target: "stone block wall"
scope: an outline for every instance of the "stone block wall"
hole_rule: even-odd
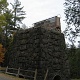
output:
[[[60,21],[60,17],[54,16],[56,17],[49,18],[38,22],[34,23],[34,27],[39,27],[39,26],[49,30],[58,31],[56,32],[61,33],[61,26]]]
[[[69,74],[70,76],[69,68],[68,59],[66,54],[65,45],[64,35],[61,33],[54,32],[53,30],[49,30],[45,28],[39,27],[34,28],[36,27],[25,30],[18,31],[15,36],[14,39],[13,45],[14,49],[12,50],[10,59],[9,66],[12,67],[18,68],[19,67],[23,69],[27,69],[34,70],[37,68],[38,69],[37,80],[44,80],[44,77],[47,70],[48,68],[48,73],[47,80],[70,80]],[[57,75],[58,76],[57,78],[59,79],[56,79],[56,77]],[[60,77],[61,79],[58,78]]]

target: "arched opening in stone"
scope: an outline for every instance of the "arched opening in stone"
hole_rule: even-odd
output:
[[[61,77],[58,75],[56,75],[53,80],[61,80]]]

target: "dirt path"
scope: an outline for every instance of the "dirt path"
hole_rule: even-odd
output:
[[[0,73],[0,80],[25,80],[27,79],[23,79],[19,78],[9,75],[2,73]]]

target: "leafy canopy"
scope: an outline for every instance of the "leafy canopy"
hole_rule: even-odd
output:
[[[80,0],[65,0],[65,9],[66,21],[68,25],[72,24],[73,25],[77,28],[78,27],[80,27]]]
[[[76,41],[77,37],[79,37],[80,29],[80,0],[65,0],[64,7],[65,5],[65,16],[66,20],[65,20],[68,25],[67,26],[67,27],[64,32],[65,36],[68,37],[69,40],[72,44],[73,46]]]

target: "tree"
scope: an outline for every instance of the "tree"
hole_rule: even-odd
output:
[[[3,15],[5,11],[6,10],[8,5],[7,0],[0,0],[0,28],[6,24],[5,20],[5,16]]]
[[[71,42],[73,47],[72,46],[71,49],[70,48],[68,56],[69,58],[70,65],[71,77],[74,78],[80,78],[79,74],[80,75],[79,69],[80,70],[80,42],[79,40],[78,43],[79,45],[78,46],[79,48],[75,48],[74,46],[75,46],[74,42],[75,43],[78,36],[79,38],[80,32],[80,0],[65,0],[65,4],[64,2],[65,8],[65,14],[66,20],[65,20],[67,24],[67,28],[65,29],[64,33],[66,37],[67,38],[68,38],[70,42]]]
[[[80,0],[65,0],[65,9],[66,21],[68,25],[74,25],[77,32],[78,32],[78,31],[80,27]]]
[[[4,38],[4,30],[3,32],[4,26],[6,26],[6,19],[4,15],[5,11],[6,10],[8,5],[7,0],[0,0],[0,43],[3,43],[1,42],[5,40],[1,39]]]
[[[6,7],[8,6],[7,0],[2,0],[0,1],[0,12],[1,14],[0,14],[0,37],[1,38],[0,41],[1,43],[3,43],[3,41],[4,41],[4,44],[5,44],[6,48],[9,47],[7,45],[10,45],[8,43],[9,42],[9,38],[13,36],[13,34],[15,32],[15,30],[19,30],[20,28],[19,26],[20,26],[20,24],[18,24],[18,21],[19,23],[22,23],[22,21],[25,17],[23,15],[25,15],[25,12],[22,9],[23,9],[23,7],[20,7],[21,4],[21,2],[19,2],[18,0],[15,0],[15,3],[11,5],[13,6],[13,10],[12,9],[10,10],[9,8]],[[15,28],[15,26],[17,27]],[[3,40],[3,38],[5,39]],[[3,37],[3,36],[5,36]],[[4,40],[5,40],[5,41]]]
[[[14,21],[14,29],[16,27],[20,27],[20,24],[18,23],[22,23],[22,21],[25,17],[24,18],[25,12],[24,10],[23,12],[23,7],[21,7],[21,2],[19,0],[15,0],[15,3],[13,5],[11,2],[11,4],[13,8]]]
[[[68,24],[68,27],[65,29],[65,35],[69,37],[69,39],[72,39],[71,42],[72,42],[72,45],[74,43],[75,40],[79,36],[79,33],[80,33],[80,0],[65,0],[64,6],[65,6],[65,17],[66,17],[66,20],[65,21],[66,21],[66,23]],[[69,35],[69,34],[71,34]],[[72,35],[70,36],[70,35]],[[72,37],[71,37],[72,36]],[[74,39],[73,39],[74,38]]]
[[[0,62],[1,64],[4,60],[4,59],[5,47],[4,49],[2,44],[0,44]]]
[[[14,23],[13,20],[13,15],[11,10],[7,9],[4,14],[6,23],[5,27],[5,31],[7,34],[5,35],[10,36],[11,32],[11,30],[13,30]]]
[[[77,67],[76,74],[77,74],[76,78],[80,78],[80,71],[79,73],[80,67],[80,48],[77,48],[76,51],[75,55],[76,53],[76,60],[75,58],[76,64],[75,66]]]
[[[3,14],[2,15],[4,16],[1,16],[2,20],[1,18],[2,22],[1,20],[0,30],[1,34],[0,35],[2,40],[1,41],[2,45],[4,43],[4,46],[7,48],[9,44],[8,45],[9,41],[9,37],[12,36],[13,30],[12,32],[14,24],[13,20],[13,16],[12,11],[7,8]],[[4,41],[4,40],[5,40],[6,41]]]
[[[67,49],[68,53],[68,57],[70,69],[70,74],[72,79],[75,78],[77,78],[77,67],[76,54],[76,50],[77,50],[74,46],[70,46],[72,47]]]
[[[3,14],[8,5],[7,0],[0,0],[0,15],[2,12]]]
[[[13,8],[13,9],[10,10],[10,9],[6,7],[4,10],[4,12],[2,11],[0,11],[4,13],[1,13],[0,20],[1,20],[0,23],[1,24],[0,27],[1,25],[0,30],[0,35],[1,33],[0,38],[0,42],[4,45],[6,49],[5,57],[4,60],[5,58],[4,63],[3,65],[6,66],[8,65],[9,59],[11,52],[10,54],[13,44],[12,46],[13,41],[13,37],[17,30],[21,29],[19,28],[20,24],[18,23],[22,23],[22,20],[26,17],[22,16],[26,14],[25,13],[22,9],[24,8],[19,6],[21,6],[21,2],[20,2],[17,0],[16,0],[14,4],[12,4]]]
[[[67,47],[75,46],[73,47],[75,47],[76,40],[77,36],[76,32],[71,28],[69,27],[67,27],[64,32],[64,35],[68,42],[66,43],[68,44]]]

